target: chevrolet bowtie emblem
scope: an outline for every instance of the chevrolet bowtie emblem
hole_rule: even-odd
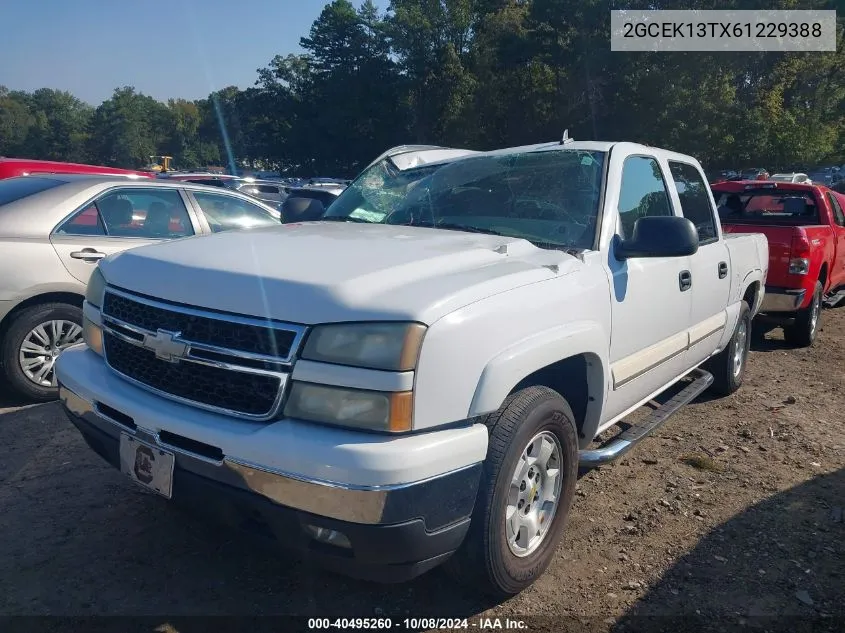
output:
[[[143,346],[148,349],[155,352],[156,358],[174,363],[185,357],[188,346],[186,343],[177,340],[181,333],[168,331],[159,329],[155,335],[145,334],[143,341]]]

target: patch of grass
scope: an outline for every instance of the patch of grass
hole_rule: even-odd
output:
[[[719,473],[723,471],[723,467],[713,459],[705,455],[698,453],[693,453],[681,457],[682,462],[699,470]]]

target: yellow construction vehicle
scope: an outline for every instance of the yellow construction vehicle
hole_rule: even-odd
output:
[[[151,171],[158,173],[168,172],[173,170],[171,162],[173,157],[169,156],[150,156],[150,164],[148,168]]]

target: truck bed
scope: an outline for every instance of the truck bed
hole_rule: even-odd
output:
[[[813,248],[820,248],[825,249],[833,246],[833,233],[831,227],[815,224],[798,226],[738,224],[724,224],[723,231],[728,235],[742,235],[753,231],[765,235],[768,241],[769,255],[769,268],[767,283],[771,285],[788,287],[794,284],[788,269],[794,242],[805,237]],[[825,253],[823,260],[827,260],[832,254]]]

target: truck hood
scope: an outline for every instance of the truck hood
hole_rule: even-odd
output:
[[[428,324],[463,306],[522,285],[543,281],[573,271],[583,264],[576,257],[559,251],[541,249],[522,239],[426,228],[333,222],[312,222],[194,237],[124,251],[103,260],[100,265],[108,284],[133,292],[183,304],[240,314],[306,324],[361,320],[413,320]]]

